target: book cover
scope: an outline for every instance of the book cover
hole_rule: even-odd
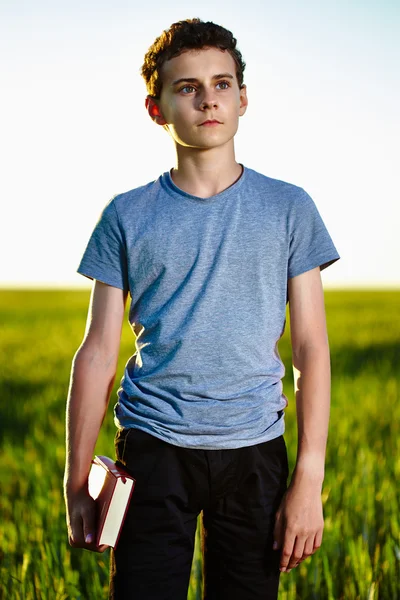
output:
[[[88,482],[90,495],[96,502],[97,510],[96,527],[96,544],[99,546],[104,544],[116,548],[119,537],[135,484],[135,479],[121,467],[108,457],[102,456],[95,456],[90,472]]]

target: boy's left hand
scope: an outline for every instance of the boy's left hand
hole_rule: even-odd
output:
[[[282,500],[276,515],[276,519],[274,531],[274,550],[282,549],[280,563],[280,571],[288,572],[314,553],[321,546],[324,524],[321,491],[321,485],[303,479],[291,482]]]

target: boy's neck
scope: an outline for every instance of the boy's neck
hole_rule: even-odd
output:
[[[186,148],[181,146],[177,148],[177,166],[171,172],[171,176],[174,183],[182,190],[192,195],[203,198],[207,198],[220,193],[235,183],[240,177],[242,173],[242,166],[236,162],[233,145],[228,149],[219,148],[197,151],[192,148]]]

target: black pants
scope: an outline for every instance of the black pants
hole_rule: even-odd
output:
[[[204,540],[204,599],[209,600],[275,600],[278,594],[280,551],[272,550],[275,514],[287,486],[288,466],[286,447],[283,436],[254,446],[227,450],[201,450],[176,447],[137,429],[128,429],[117,432],[115,441],[117,459],[136,477],[136,485],[117,549],[111,552],[110,598],[116,600],[186,600],[192,563],[197,517],[203,510]]]

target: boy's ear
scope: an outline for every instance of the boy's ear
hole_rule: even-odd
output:
[[[242,116],[245,114],[248,104],[247,91],[247,87],[243,83],[243,85],[240,89],[240,104],[239,115]]]
[[[146,96],[145,105],[148,112],[153,121],[162,126],[166,125],[166,120],[165,120],[155,99],[150,96]]]

